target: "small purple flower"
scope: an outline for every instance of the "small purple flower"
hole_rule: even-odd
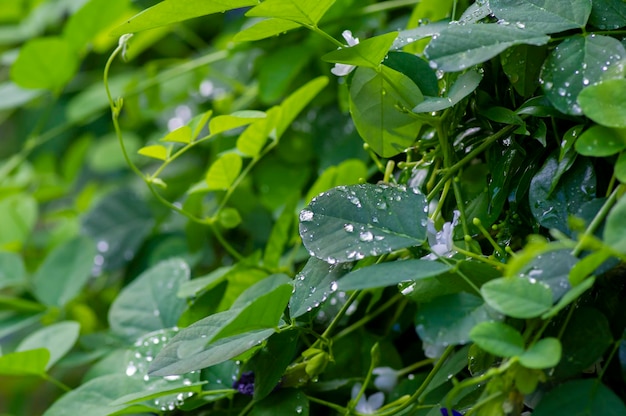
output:
[[[442,416],[463,416],[461,413],[455,410],[451,410],[452,413],[450,414],[447,408],[444,408],[440,409]]]
[[[253,371],[249,371],[242,373],[239,379],[233,383],[233,388],[237,390],[239,393],[252,396],[254,393],[254,383],[255,377]]]

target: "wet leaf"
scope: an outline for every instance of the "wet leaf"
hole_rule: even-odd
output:
[[[599,124],[609,127],[626,128],[626,110],[622,104],[626,99],[626,79],[612,79],[600,82],[585,89],[578,95],[578,101],[584,114]]]
[[[545,1],[539,2],[531,0],[490,0],[489,3],[491,10],[495,16],[508,22],[513,25],[518,25],[537,32],[549,34],[574,29],[579,29],[584,27],[591,12],[592,4],[591,0],[573,0]]]
[[[569,281],[569,273],[579,260],[571,254],[570,250],[564,249],[565,250],[552,251],[538,255],[523,268],[519,271],[519,276],[544,283],[551,289],[554,303],[566,292],[571,288]]]
[[[341,278],[338,282],[338,289],[343,291],[352,290],[369,289],[394,285],[399,283],[432,277],[442,274],[449,270],[450,266],[430,260],[412,259],[413,260],[397,261],[370,265],[352,272]]]
[[[520,45],[516,45],[504,51],[501,55],[500,59],[503,70],[518,94],[524,97],[530,97],[540,84],[538,79],[542,64],[547,54],[547,48],[544,46]]]
[[[514,318],[531,318],[539,316],[548,310],[552,305],[552,300],[553,296],[551,290],[546,284],[539,282],[532,282],[527,279],[516,277],[510,278],[506,277],[493,280],[484,284],[481,289],[481,293],[487,304],[499,312]]]
[[[474,70],[470,70],[460,75],[451,87],[446,97],[425,97],[424,101],[419,104],[411,110],[415,113],[439,111],[451,107],[455,105],[474,91],[478,86],[482,79],[482,74]]]
[[[375,256],[401,248],[420,245],[426,240],[427,206],[425,197],[421,194],[395,187],[381,185],[361,184],[363,185],[341,186],[319,195],[300,213],[300,235],[306,248],[315,256],[330,263],[355,261],[368,256]]]
[[[613,155],[621,151],[626,148],[626,129],[618,129],[602,126],[593,126],[582,133],[582,134],[575,143],[575,150],[582,155],[600,157]]]
[[[592,11],[589,20],[589,24],[604,30],[614,30],[626,26],[626,11],[623,6],[624,6],[623,0],[593,0]]]

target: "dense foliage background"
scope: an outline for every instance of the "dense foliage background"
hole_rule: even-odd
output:
[[[623,265],[626,253],[626,81],[626,3],[620,0],[485,0],[476,2],[448,0],[8,0],[0,2],[0,339],[0,413],[11,415],[205,414],[210,415],[314,415],[333,414],[424,415],[626,415],[625,283]]]

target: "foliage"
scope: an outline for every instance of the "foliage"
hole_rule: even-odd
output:
[[[274,415],[278,414],[477,415],[563,414],[626,415],[626,321],[622,312],[626,291],[623,262],[626,258],[626,48],[626,4],[616,0],[479,1],[453,0],[240,0],[109,0],[41,1],[8,1],[0,13],[2,65],[0,116],[4,134],[0,157],[0,342],[0,407],[6,414],[157,414]]]

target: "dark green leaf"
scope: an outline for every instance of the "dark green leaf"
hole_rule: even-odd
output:
[[[439,93],[438,82],[435,71],[431,68],[427,61],[413,54],[404,52],[397,52],[391,51],[386,55],[383,64],[397,71],[402,73],[411,79],[418,87],[425,96],[437,96]]]
[[[451,87],[446,97],[425,97],[424,101],[413,108],[412,111],[416,113],[439,111],[454,106],[474,91],[478,86],[482,79],[482,73],[472,70],[470,70],[460,75]]]
[[[448,265],[429,260],[411,259],[413,260],[398,261],[376,264],[362,268],[352,272],[341,278],[338,282],[338,290],[352,290],[369,289],[394,285],[403,282],[418,280],[439,275],[444,273],[450,269]]]
[[[598,415],[609,416],[622,416],[626,414],[626,407],[623,402],[617,395],[598,380],[594,379],[578,380],[568,381],[559,385],[544,396],[537,407],[533,410],[533,416],[575,415],[578,416],[594,416]]]
[[[367,256],[377,256],[401,248],[420,245],[426,240],[427,206],[424,196],[412,190],[381,185],[361,184],[363,185],[341,186],[319,195],[300,213],[300,234],[304,244],[311,254],[332,264],[338,262],[347,262],[361,259]]]
[[[536,317],[547,311],[552,305],[552,292],[548,286],[541,282],[533,282],[524,278],[515,277],[511,278],[501,278],[493,280],[484,284],[481,289],[481,293],[487,304],[499,312],[514,318],[531,318]]]
[[[280,380],[288,365],[293,361],[298,345],[299,332],[295,330],[273,334],[266,343],[253,357],[248,363],[246,368],[254,372],[255,376],[254,385],[254,400],[261,400],[271,393],[279,384]]]
[[[604,30],[614,30],[626,26],[626,9],[623,8],[624,4],[623,0],[593,0],[592,9],[589,19],[589,24]]]
[[[582,110],[585,115],[599,124],[609,127],[626,128],[626,110],[622,104],[626,99],[626,79],[609,79],[588,87],[581,92],[578,97],[578,101]]]
[[[530,97],[540,84],[538,79],[542,64],[547,54],[547,50],[546,46],[517,45],[506,50],[502,53],[500,58],[503,70],[518,94],[524,97]]]
[[[251,416],[273,416],[281,414],[285,414],[308,416],[309,414],[309,401],[305,393],[300,390],[294,389],[282,389],[275,392],[269,396],[257,403],[255,405],[250,413]]]
[[[579,29],[584,27],[591,12],[591,8],[592,4],[591,0],[561,0],[557,1],[515,0],[490,0],[489,5],[494,15],[499,18],[519,26],[542,33],[553,33],[560,32],[572,29]]]
[[[482,322],[475,326],[469,334],[472,341],[482,349],[494,355],[502,357],[512,357],[524,354],[524,341],[521,334],[514,328],[506,324],[499,322]]]

